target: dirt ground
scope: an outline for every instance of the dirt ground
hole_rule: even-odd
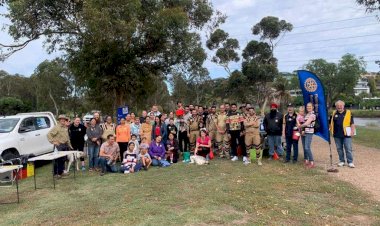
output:
[[[353,141],[353,147],[354,163],[356,168],[352,169],[346,166],[342,167],[337,167],[338,160],[338,156],[335,144],[333,140],[331,145],[333,156],[333,162],[334,166],[338,168],[339,172],[337,173],[329,173],[329,175],[334,176],[344,181],[350,182],[357,187],[373,195],[374,198],[378,201],[380,201],[380,144],[378,149],[374,148],[371,148],[356,144]],[[329,155],[329,144],[317,136],[313,136],[312,151],[313,152],[316,165],[326,170],[330,166]],[[303,157],[303,149],[300,141],[300,159],[304,158]]]

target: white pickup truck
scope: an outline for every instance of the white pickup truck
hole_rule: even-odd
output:
[[[0,156],[5,160],[12,159],[24,155],[35,156],[47,153],[53,151],[53,145],[48,142],[47,135],[51,128],[55,126],[57,123],[54,116],[51,112],[34,112],[32,113],[22,113],[11,116],[0,117]]]

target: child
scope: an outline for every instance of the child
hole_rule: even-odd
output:
[[[140,152],[139,157],[143,166],[144,170],[148,170],[152,162],[152,160],[148,152],[149,146],[149,145],[142,143],[140,146]]]
[[[134,153],[137,154],[139,153],[139,143],[137,139],[137,135],[136,134],[132,134],[131,136],[131,140],[128,142],[133,142],[135,144]]]
[[[135,150],[135,146],[134,142],[130,142],[128,145],[128,150],[123,153],[124,159],[121,165],[121,171],[125,173],[126,174],[130,173],[134,173],[136,164],[137,164],[137,154],[133,151]]]
[[[296,120],[297,124],[297,127],[300,128],[300,127],[305,121],[305,110],[304,106],[300,106],[299,109]],[[304,135],[304,131],[302,130],[300,131],[302,135]]]

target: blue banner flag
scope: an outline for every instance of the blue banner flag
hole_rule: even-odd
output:
[[[326,101],[323,84],[318,77],[314,73],[304,70],[297,70],[301,91],[302,89],[304,104],[306,110],[306,104],[310,102],[314,104],[314,110],[318,120],[319,124],[319,130],[315,134],[319,136],[325,140],[330,143],[330,138],[328,118],[328,114]]]

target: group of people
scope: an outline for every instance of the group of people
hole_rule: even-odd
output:
[[[100,175],[110,172],[134,173],[142,169],[147,170],[151,165],[165,167],[178,162],[181,155],[184,162],[194,163],[199,165],[206,164],[215,156],[238,161],[241,154],[244,164],[250,164],[252,159],[262,166],[263,146],[264,139],[260,132],[266,132],[269,148],[269,161],[278,156],[282,159],[284,152],[282,144],[282,139],[286,140],[286,151],[284,163],[291,162],[296,163],[298,159],[298,149],[299,137],[302,141],[304,152],[304,163],[307,168],[315,167],[311,144],[317,118],[312,102],[306,105],[306,112],[302,105],[297,113],[293,105],[289,104],[285,116],[278,111],[278,106],[274,102],[270,106],[270,112],[263,117],[257,115],[254,107],[249,104],[244,104],[239,107],[235,104],[227,103],[207,108],[190,104],[184,107],[179,101],[176,110],[167,114],[159,112],[157,105],[153,105],[150,112],[144,110],[139,118],[133,113],[127,114],[125,118],[120,119],[118,125],[114,123],[113,118],[108,115],[103,121],[99,113],[95,112],[92,119],[87,123],[81,123],[81,119],[77,116],[72,123],[65,115],[58,116],[59,124],[49,132],[48,139],[59,151],[72,150],[83,151],[87,141],[88,165],[90,171],[100,171]],[[338,165],[342,167],[345,163],[344,151],[349,167],[354,167],[353,163],[351,143],[351,134],[347,134],[349,126],[352,134],[355,128],[352,115],[349,110],[344,110],[344,102],[338,101],[330,121],[331,128],[337,147],[340,161]],[[58,177],[64,176],[65,158],[58,159],[53,173]],[[85,166],[84,157],[81,157],[82,170],[86,170]]]

